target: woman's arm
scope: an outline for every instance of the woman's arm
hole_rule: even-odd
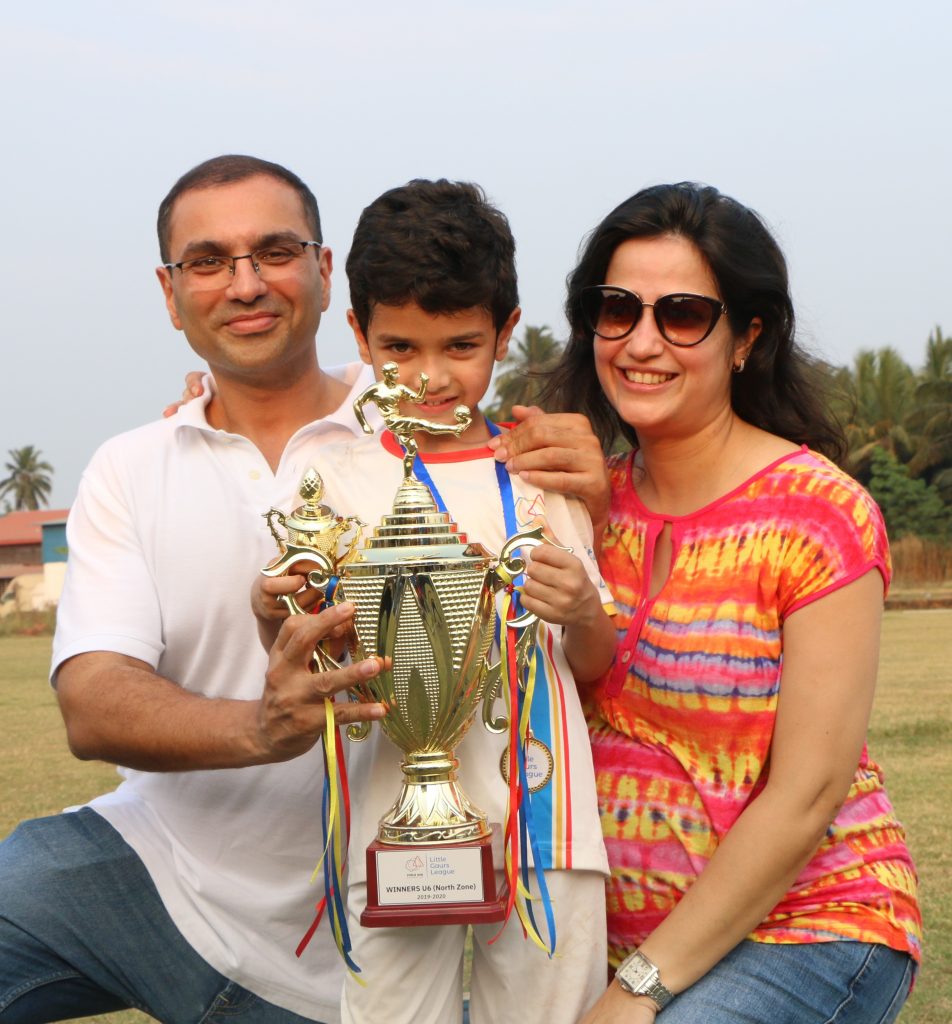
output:
[[[639,947],[659,969],[662,982],[675,994],[689,987],[750,933],[780,901],[817,848],[847,794],[859,762],[872,703],[878,660],[883,584],[879,571],[870,569],[864,576],[794,612],[784,623],[782,683],[770,756],[769,776],[763,791],[740,815],[693,886],[660,926]],[[645,1000],[626,994],[615,981],[582,1022],[592,1024],[651,1019]]]

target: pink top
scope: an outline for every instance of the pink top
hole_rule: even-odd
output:
[[[764,785],[782,675],[783,621],[792,612],[876,568],[888,584],[890,570],[886,531],[877,505],[857,482],[805,447],[772,463],[738,488],[690,516],[675,517],[651,512],[640,502],[631,480],[631,455],[611,460],[613,503],[601,559],[602,573],[616,600],[619,643],[615,664],[594,690],[591,729],[603,824],[613,876],[609,894],[609,949],[615,962],[642,941],[673,907],[700,872],[733,822]],[[750,937],[765,942],[805,942],[850,939],[883,943],[920,957],[921,929],[914,869],[884,787],[882,773],[864,749],[849,794],[818,850],[779,905]],[[672,562],[669,576],[655,598],[647,596],[655,544],[666,522],[671,524]]]

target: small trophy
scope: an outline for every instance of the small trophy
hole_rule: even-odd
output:
[[[308,574],[308,585],[323,589],[333,575],[338,577],[334,598],[355,604],[355,633],[351,647],[354,657],[386,656],[391,667],[355,688],[359,700],[384,702],[390,710],[380,724],[387,737],[403,752],[402,781],[394,803],[379,823],[378,836],[367,850],[368,904],[360,919],[363,926],[402,926],[493,922],[505,918],[505,901],[496,891],[490,831],[485,814],[471,803],[459,784],[454,749],[470,727],[480,706],[485,727],[497,732],[506,729],[506,719],[492,717],[500,682],[500,665],[488,663],[496,622],[494,594],[526,568],[516,550],[543,544],[541,527],[508,538],[497,558],[461,533],[449,513],[438,510],[432,491],[413,476],[414,431],[461,434],[471,422],[467,407],[457,407],[455,425],[437,424],[399,413],[400,402],[423,400],[427,381],[423,375],[417,392],[396,383],[396,365],[384,366],[384,380],[371,385],[355,402],[355,412],[368,433],[361,406],[372,400],[406,452],[403,478],[389,512],[359,547],[352,543],[344,555],[302,542],[300,531],[281,544],[282,554],[262,572],[270,576],[283,575],[296,562],[310,561],[317,567]],[[520,679],[534,640],[536,617],[523,612],[505,625],[521,632],[517,645]],[[346,523],[325,507],[325,525],[318,535],[339,545]],[[352,741],[366,738],[372,724],[365,722],[347,728]],[[328,668],[334,661],[322,651],[314,653],[318,668]]]

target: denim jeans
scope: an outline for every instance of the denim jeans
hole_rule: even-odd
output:
[[[841,941],[794,945],[768,944],[744,941],[694,985],[679,995],[657,1016],[657,1024],[889,1024],[896,1020],[907,997],[914,972],[914,962],[909,956],[879,944]]]
[[[215,971],[185,940],[169,916],[141,860],[106,821],[90,809],[24,822],[0,846],[0,1024],[35,1024],[135,1007],[168,1024],[305,1024],[305,1018],[263,1000]]]

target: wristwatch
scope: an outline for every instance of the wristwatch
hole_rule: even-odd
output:
[[[673,995],[661,981],[658,967],[654,964],[642,953],[636,950],[624,960],[616,971],[615,978],[624,990],[634,995],[644,995],[654,1001],[661,1010],[673,999]]]

